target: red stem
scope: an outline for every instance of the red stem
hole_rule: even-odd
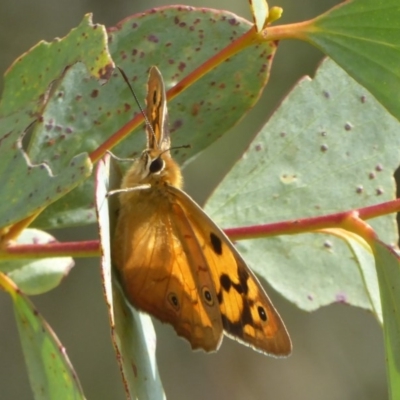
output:
[[[292,234],[301,233],[330,228],[338,228],[349,229],[348,220],[356,214],[360,219],[365,220],[393,213],[400,211],[400,199],[396,199],[388,202],[353,210],[315,217],[296,219],[281,222],[225,229],[225,233],[233,240],[239,240],[287,234]],[[0,252],[0,259],[21,259],[22,254],[26,258],[36,258],[68,256],[75,257],[98,257],[101,253],[99,240],[93,240],[91,241],[55,243],[32,245],[12,245]]]
[[[45,244],[26,244],[22,245],[20,244],[12,245],[0,251],[0,259],[4,260],[7,259],[16,259],[27,258],[31,259],[53,257],[97,257],[101,254],[99,240],[90,240],[92,241],[68,242],[56,242]]]
[[[360,219],[365,220],[381,216],[400,211],[400,199],[390,201],[350,211],[343,212],[315,217],[292,220],[274,223],[225,229],[225,233],[233,240],[247,239],[260,237],[275,236],[281,234],[292,234],[308,232],[322,229],[338,227],[343,227],[344,223],[348,221],[349,216],[355,212],[357,213]]]

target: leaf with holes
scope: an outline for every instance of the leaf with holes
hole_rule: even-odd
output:
[[[51,137],[44,132],[42,137],[45,141],[40,150],[38,157],[34,158],[31,153],[31,147],[38,130],[42,123],[41,117],[33,124],[34,118],[47,107],[58,79],[67,67],[79,61],[83,62],[90,73],[98,79],[106,77],[113,65],[107,51],[105,30],[97,25],[92,25],[90,15],[84,18],[80,26],[71,31],[65,38],[56,40],[51,43],[41,42],[18,59],[8,70],[5,76],[5,88],[0,107],[0,122],[2,129],[0,136],[0,185],[2,189],[2,201],[0,207],[0,227],[5,227],[36,213],[64,195],[90,175],[92,166],[88,156],[83,151],[58,153]],[[64,136],[72,133],[67,126],[62,127],[56,126],[59,141]],[[23,142],[29,142],[28,149],[24,151]],[[57,98],[62,109],[61,99]],[[27,133],[27,126],[31,127]]]
[[[251,28],[251,24],[229,12],[181,6],[175,6],[152,10],[127,18],[110,30],[109,37],[110,52],[116,64],[125,71],[140,101],[144,103],[148,70],[151,65],[157,65],[163,74],[167,89],[171,88],[189,73]],[[264,43],[249,47],[220,65],[187,89],[169,103],[170,127],[174,146],[191,144],[191,149],[174,149],[174,157],[179,163],[184,163],[207,147],[241,119],[246,112],[256,103],[267,80],[271,63],[276,47],[275,43]],[[93,150],[139,112],[128,86],[117,71],[105,86],[99,87],[95,81],[88,78],[83,66],[75,65],[67,71],[55,94],[43,111],[43,119],[34,138],[29,154],[34,160],[48,158],[47,153],[56,149],[56,154],[72,153]],[[43,227],[56,227],[94,222],[93,203],[93,183],[89,182],[47,209],[34,224]],[[136,157],[145,147],[145,135],[142,126],[115,148],[115,153],[123,157]],[[60,140],[61,136],[68,127],[72,132]],[[47,145],[48,141],[55,141],[52,150]]]

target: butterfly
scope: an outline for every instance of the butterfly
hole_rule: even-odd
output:
[[[113,240],[112,252],[113,262],[118,272],[127,298],[133,306],[173,326],[177,334],[187,339],[193,349],[202,349],[208,352],[219,349],[224,334],[269,355],[280,356],[289,355],[292,347],[290,338],[283,322],[261,285],[229,239],[192,198],[182,190],[183,183],[181,170],[170,154],[171,146],[167,123],[167,110],[165,89],[163,79],[157,67],[152,67],[149,72],[147,98],[147,147],[126,172],[119,190],[119,213]]]

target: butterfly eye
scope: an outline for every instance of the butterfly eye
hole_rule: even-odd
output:
[[[211,294],[207,287],[203,287],[202,290],[202,294],[204,299],[209,306],[213,306],[214,304],[214,302]]]
[[[168,294],[168,300],[174,309],[177,311],[181,308],[180,307],[179,301],[175,293],[172,292]]]
[[[161,171],[164,167],[164,162],[161,157],[157,157],[157,158],[153,160],[150,164],[149,169],[150,173],[156,173]]]
[[[258,306],[257,309],[259,315],[262,321],[267,321],[268,317],[267,319],[267,314],[265,310],[262,306]]]

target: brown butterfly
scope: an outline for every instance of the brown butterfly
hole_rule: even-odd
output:
[[[189,341],[193,349],[217,350],[221,344],[223,333],[261,352],[277,356],[288,356],[291,351],[291,341],[283,322],[259,282],[228,238],[195,202],[182,189],[182,175],[179,167],[170,155],[170,140],[167,124],[167,110],[164,83],[158,68],[152,67],[149,74],[147,100],[147,147],[139,158],[135,160],[123,179],[119,195],[120,209],[113,242],[113,261],[119,272],[126,295],[133,306],[154,316],[163,322],[171,323],[177,333]]]

